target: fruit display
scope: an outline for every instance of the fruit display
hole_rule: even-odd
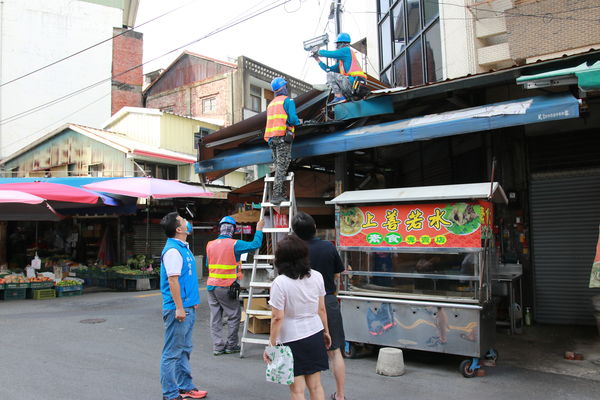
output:
[[[29,282],[53,282],[53,280],[47,277],[39,276],[37,277],[29,278]]]
[[[69,280],[62,280],[55,285],[58,287],[66,287],[77,286],[81,286],[81,284],[79,281]]]
[[[5,284],[6,283],[27,283],[29,282],[28,278],[25,277],[21,275],[6,275],[3,279]]]
[[[11,274],[12,275],[7,275],[2,279],[3,283],[3,287],[4,286],[8,289],[16,289],[25,288],[29,287],[29,280],[25,277],[21,275],[17,275]]]

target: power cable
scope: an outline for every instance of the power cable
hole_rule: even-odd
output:
[[[214,35],[229,29],[242,23],[288,3],[290,0],[278,0],[251,15],[235,20],[208,33],[190,42],[169,51],[161,55],[146,61],[140,64],[130,68],[116,75],[103,79],[85,87],[72,92],[53,100],[42,104],[22,112],[15,114],[0,121],[0,124],[5,124],[24,117],[45,108],[63,101],[95,87],[103,83],[111,80],[143,66],[148,63],[152,62],[182,49]]]
[[[111,91],[103,95],[95,100],[76,110],[56,121],[40,129],[35,132],[22,137],[12,142],[7,144],[3,144],[3,146],[10,146],[15,144],[21,142],[26,139],[36,135],[41,132],[48,130],[49,128],[58,124],[62,122],[68,118],[76,114],[90,106],[98,102],[108,96],[112,94],[112,89]]]
[[[328,0],[324,0],[321,9],[318,21],[314,30],[313,35],[314,36],[316,35],[324,13],[326,5],[328,4]],[[301,70],[301,79],[304,80],[308,71],[307,66],[309,57],[305,58],[303,66]]]
[[[116,35],[101,41],[76,52],[64,57],[49,64],[43,66],[34,70],[3,83],[0,84],[0,88],[4,86],[17,81],[34,74],[71,58],[112,40],[156,20],[161,18],[189,5],[193,2],[198,0],[193,0],[188,2],[183,5],[171,10],[134,27],[126,30]]]

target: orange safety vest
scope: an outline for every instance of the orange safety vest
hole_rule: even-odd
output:
[[[285,135],[286,130],[290,130],[293,134],[295,127],[286,125],[288,116],[283,105],[287,96],[280,95],[274,98],[269,104],[267,108],[267,122],[264,136],[264,140],[267,141],[272,137],[281,136]]]
[[[352,57],[352,62],[349,70],[347,71],[345,70],[344,63],[340,61],[339,65],[340,73],[347,76],[360,77],[364,78],[366,81],[367,76],[360,66],[356,57],[356,53],[351,49],[350,49]]]
[[[209,272],[207,283],[208,286],[230,287],[237,278],[241,279],[242,275],[237,269],[239,264],[236,260],[234,250],[234,246],[237,241],[228,237],[223,239],[218,239],[208,242],[206,249],[207,251],[208,266]]]

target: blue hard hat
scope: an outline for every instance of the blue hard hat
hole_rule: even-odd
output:
[[[225,216],[220,220],[219,225],[226,223],[234,225],[236,225],[236,222],[234,218],[230,216]]]
[[[284,78],[281,77],[277,77],[272,80],[271,85],[273,91],[276,92],[282,88],[283,86],[287,85],[287,83]]]
[[[347,33],[342,32],[337,36],[336,43],[350,43],[351,41],[350,35]]]

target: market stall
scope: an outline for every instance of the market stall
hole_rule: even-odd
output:
[[[506,196],[498,183],[455,185],[357,191],[343,193],[328,203],[336,206],[337,245],[348,268],[344,274],[339,295],[347,342],[346,353],[351,356],[364,344],[370,344],[452,354],[468,357],[459,366],[465,377],[475,376],[481,358],[496,360],[497,354],[493,347],[495,339],[495,312],[492,300],[491,277],[497,265],[492,227],[494,202],[507,203]]]

